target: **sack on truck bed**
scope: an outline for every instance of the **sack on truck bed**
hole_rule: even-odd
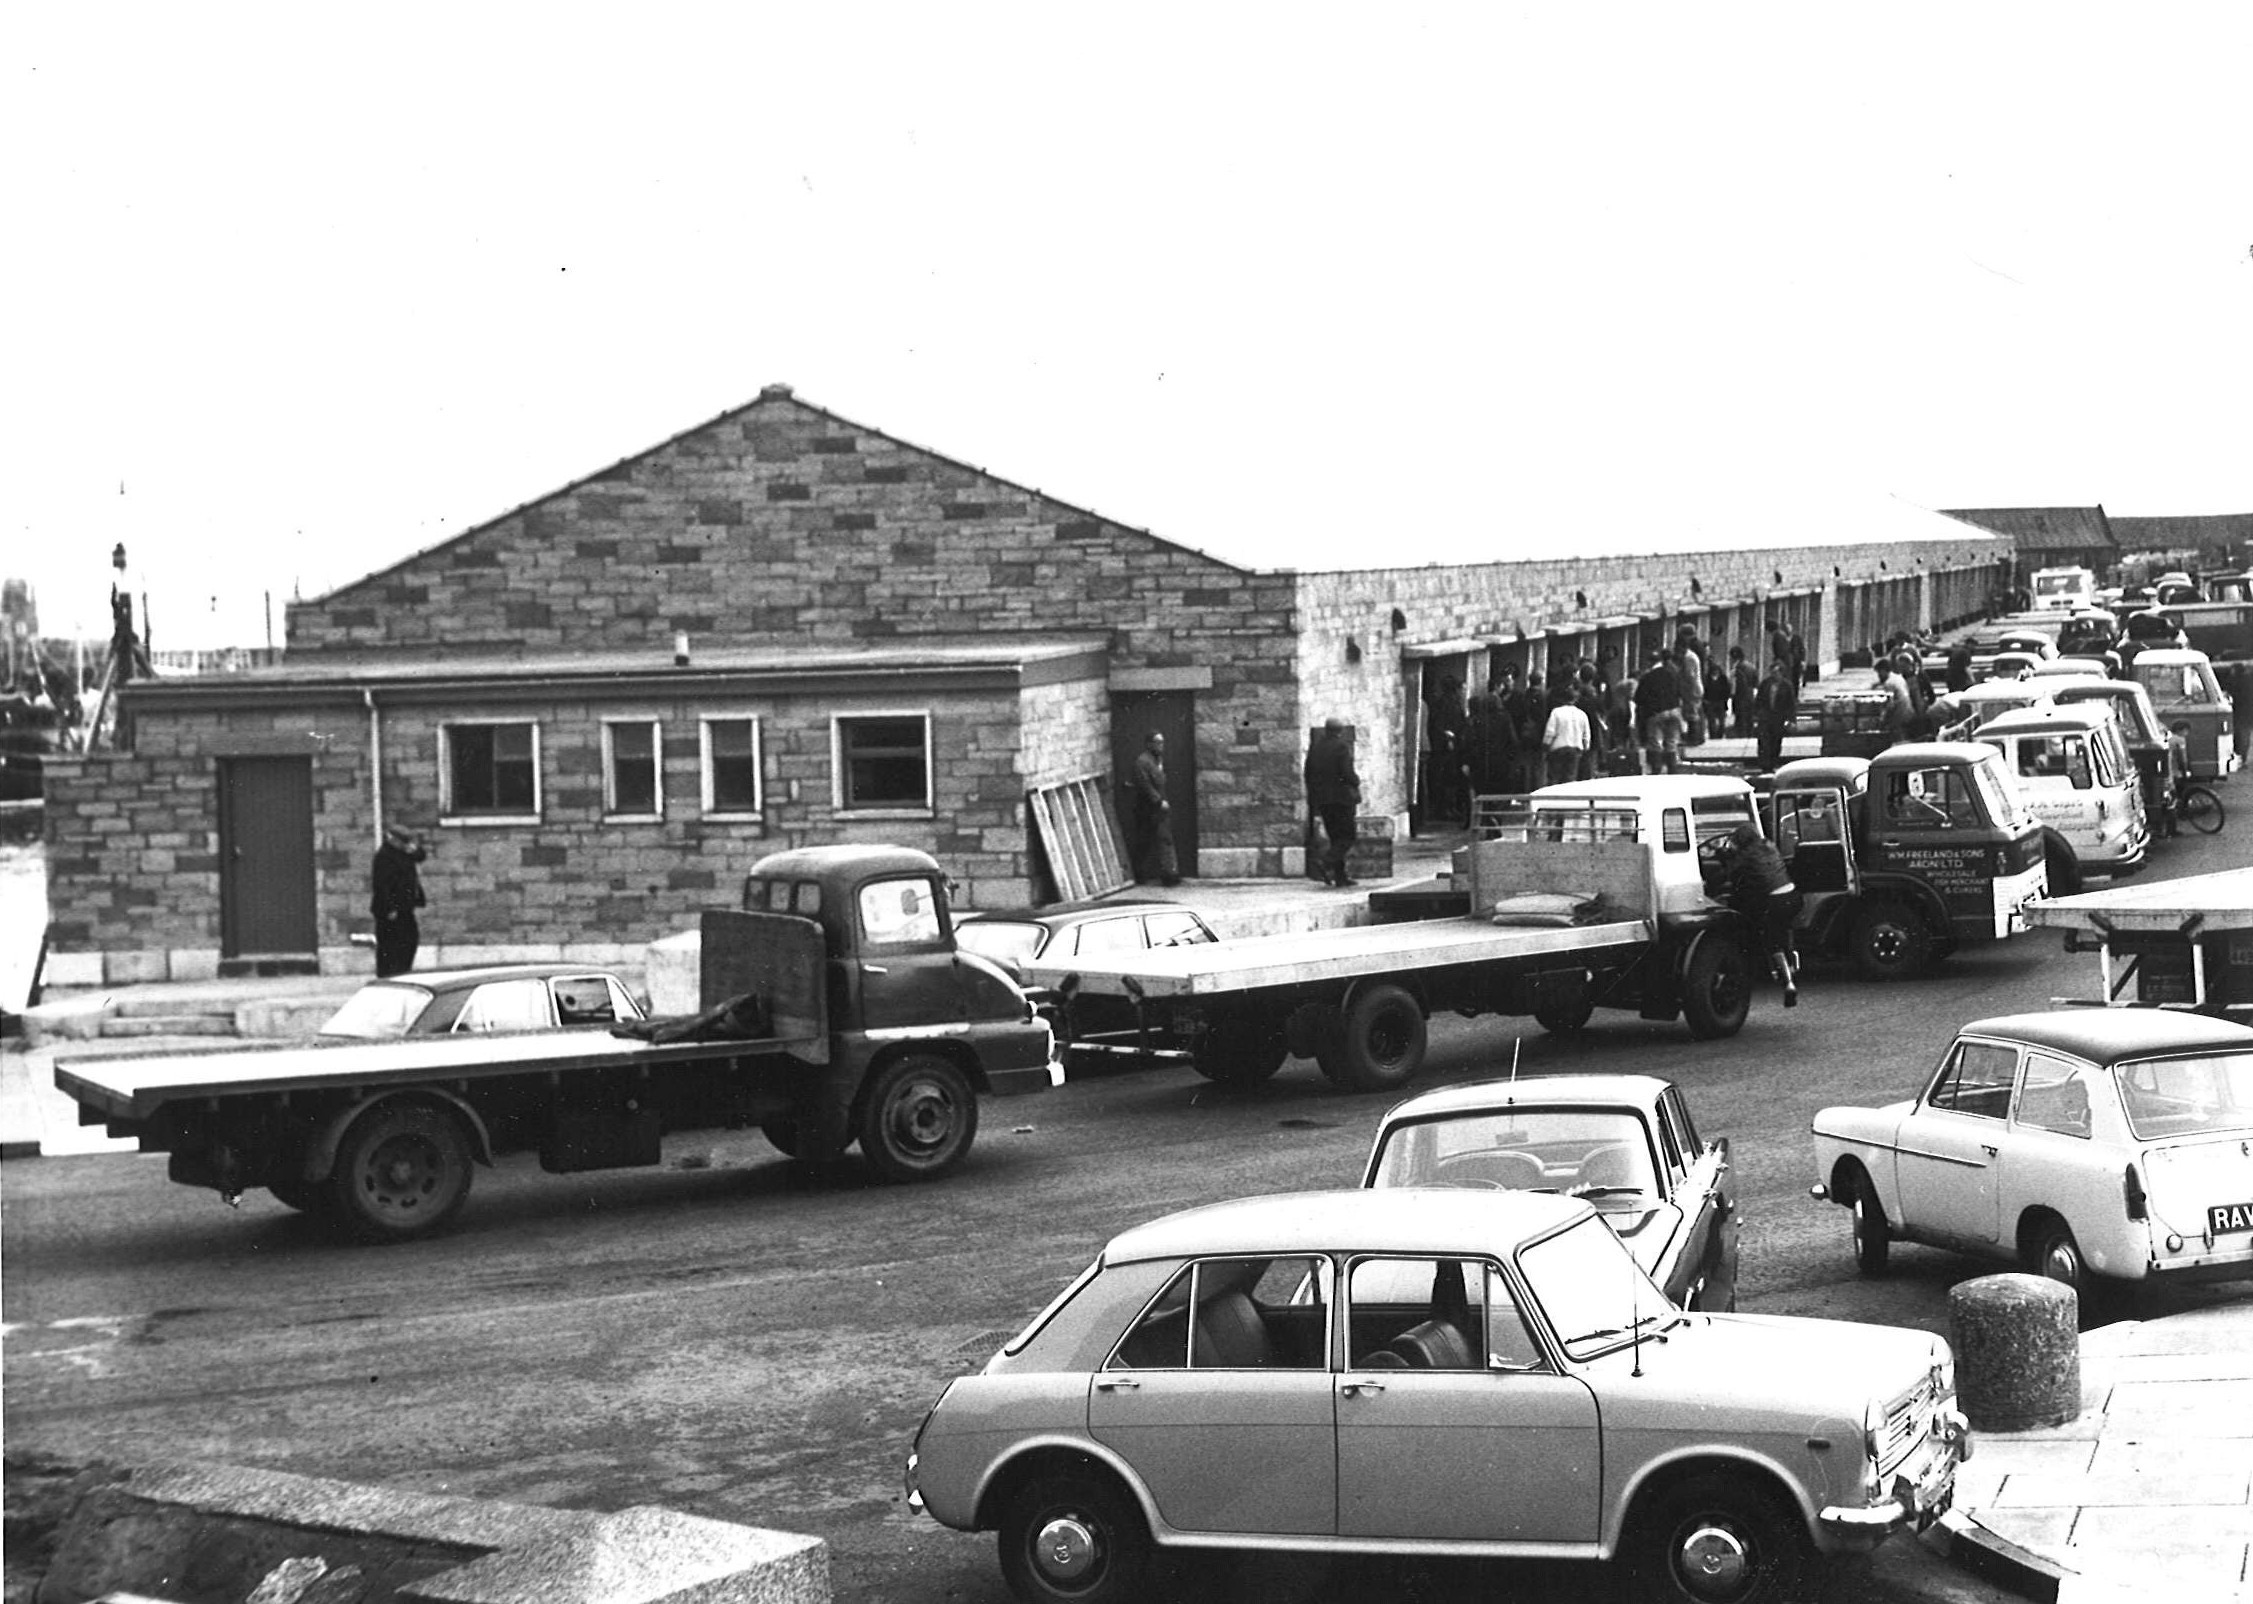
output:
[[[1565,927],[1601,921],[1602,899],[1600,894],[1588,892],[1524,892],[1501,898],[1493,907],[1491,917],[1495,925],[1512,927]]]

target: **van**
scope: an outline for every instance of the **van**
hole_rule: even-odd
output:
[[[2050,687],[2051,697],[2058,706],[2100,704],[2110,706],[2142,781],[2147,819],[2154,827],[2172,835],[2176,781],[2173,751],[2166,728],[2162,725],[2144,687],[2134,681],[2107,678],[2067,680]]]
[[[1940,696],[1930,705],[1929,716],[1936,740],[1971,740],[1982,725],[2007,713],[2050,704],[2049,689],[2032,679],[1982,679],[1963,691]]]
[[[2039,569],[2032,575],[2031,598],[2034,609],[2071,611],[2094,606],[2097,577],[2087,567],[2069,566]]]
[[[2084,872],[2119,875],[2141,868],[2151,839],[2139,772],[2128,751],[2118,721],[2107,704],[2025,709],[1997,717],[1978,729],[1976,740],[1999,749],[2035,819],[2064,836]]]
[[[2205,652],[2184,648],[2151,648],[2137,654],[2129,668],[2132,679],[2144,686],[2162,723],[2171,731],[2183,728],[2191,777],[2210,780],[2233,773],[2241,761],[2235,747],[2232,703]]]

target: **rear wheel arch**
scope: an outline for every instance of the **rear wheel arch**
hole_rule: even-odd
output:
[[[1038,1444],[1022,1449],[992,1472],[978,1494],[974,1519],[976,1531],[995,1530],[1009,1501],[1027,1484],[1041,1477],[1075,1473],[1105,1477],[1115,1484],[1138,1508],[1153,1532],[1161,1528],[1161,1520],[1141,1481],[1097,1444],[1060,1443]]]
[[[474,1106],[459,1096],[434,1087],[420,1086],[404,1088],[344,1105],[332,1112],[313,1129],[304,1144],[304,1180],[314,1184],[325,1182],[331,1175],[346,1132],[359,1118],[384,1104],[413,1103],[436,1107],[458,1119],[468,1136],[474,1161],[490,1168],[496,1163],[489,1127]]]

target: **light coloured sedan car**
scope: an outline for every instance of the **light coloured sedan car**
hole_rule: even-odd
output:
[[[958,945],[999,963],[1021,985],[1030,962],[1062,963],[1080,957],[1126,961],[1147,950],[1211,943],[1219,939],[1202,915],[1190,907],[1159,899],[1132,899],[1031,909],[978,911],[959,915],[954,926]],[[1135,1005],[1128,998],[1076,993],[1067,996],[1046,988],[1029,988],[1029,994],[1057,1031],[1061,1050],[1068,1058],[1187,1059],[1188,1053],[1157,1049],[1144,1039]]]
[[[1970,1447],[1946,1342],[1927,1333],[1825,1320],[1683,1313],[1663,1296],[1585,1201],[1527,1193],[1408,1188],[1255,1197],[1175,1214],[1122,1234],[978,1374],[952,1381],[919,1428],[905,1470],[909,1505],[958,1530],[997,1529],[1003,1576],[1025,1604],[1104,1604],[1141,1597],[1154,1547],[1624,1560],[1642,1597],[1742,1604],[1799,1599],[1816,1552],[1861,1550],[1938,1516]]]
[[[1865,1273],[1882,1273],[1895,1239],[2006,1259],[2090,1294],[2095,1278],[2201,1280],[2253,1278],[2253,1031],[2232,1022],[2156,1008],[2087,1008],[1984,1019],[1964,1027],[1915,1099],[1875,1108],[1826,1107],[1812,1121],[1818,1181],[1812,1192],[1851,1210],[1856,1257]]]
[[[1366,1187],[1425,1186],[1558,1192],[1589,1200],[1668,1297],[1684,1308],[1727,1312],[1735,1309],[1740,1223],[1732,1199],[1729,1142],[1699,1137],[1680,1088],[1662,1077],[1628,1074],[1595,1074],[1487,1081],[1446,1087],[1411,1098],[1388,1111],[1379,1125],[1362,1183]]]
[[[370,982],[351,996],[319,1030],[322,1040],[387,1040],[432,1034],[547,1030],[643,1019],[644,1011],[616,973],[584,966],[536,963],[407,973]]]

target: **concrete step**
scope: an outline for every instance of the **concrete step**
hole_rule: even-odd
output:
[[[113,1012],[101,1020],[98,1033],[103,1039],[161,1036],[231,1036],[236,1034],[234,1011],[229,1009],[222,1012],[209,1012],[162,1014]]]

